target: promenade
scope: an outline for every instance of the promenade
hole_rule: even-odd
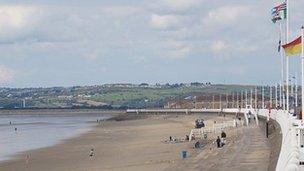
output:
[[[281,110],[273,110],[269,113],[269,109],[260,109],[256,110],[251,108],[252,113],[260,117],[269,118],[274,120],[279,125],[281,130],[280,132],[282,139],[278,141],[282,144],[275,149],[280,151],[279,157],[274,170],[280,171],[283,170],[293,171],[304,170],[303,166],[299,164],[301,160],[302,162],[304,157],[303,144],[303,136],[304,136],[303,132],[304,126],[302,122],[295,117],[285,111]],[[233,113],[231,114],[241,113],[245,118],[247,122],[247,115],[243,115],[244,113],[248,113],[248,109],[228,108],[230,109],[221,109],[223,110],[217,109],[177,109],[176,112],[182,113],[183,112],[188,114],[195,113],[203,113],[207,112],[216,113],[222,112],[227,113]],[[132,112],[140,114],[151,113],[172,113],[176,109],[154,110],[147,110],[128,110],[127,112],[131,113]],[[253,133],[258,130],[252,130]],[[243,144],[239,146],[247,145],[248,144]],[[251,139],[248,136],[247,139]],[[242,170],[241,165],[239,166]],[[259,138],[259,136],[256,137]]]
[[[194,158],[167,170],[173,170],[177,169],[182,170],[197,170],[220,171],[224,170],[227,171],[235,171],[256,170],[263,171],[268,169],[270,162],[271,145],[265,135],[264,130],[257,126],[253,122],[250,126],[239,129],[237,135],[232,138],[222,149],[213,148],[212,150],[206,147],[201,153]]]

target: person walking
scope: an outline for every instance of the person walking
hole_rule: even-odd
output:
[[[221,142],[222,144],[221,143],[222,146],[226,144],[226,133],[223,131],[222,130],[221,137]]]
[[[92,148],[89,153],[89,156],[90,158],[94,156],[94,149]]]
[[[217,148],[221,148],[221,141],[219,135],[216,141],[217,143]]]
[[[248,116],[248,121],[250,124],[251,118],[251,111],[249,111]]]
[[[222,138],[226,138],[226,133],[223,131],[222,130],[221,137]]]

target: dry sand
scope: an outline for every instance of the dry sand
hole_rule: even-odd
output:
[[[202,115],[158,115],[142,117],[138,118],[133,116],[120,118],[116,120],[105,121],[100,125],[95,126],[92,130],[76,138],[71,139],[55,146],[27,152],[16,157],[16,159],[6,162],[0,164],[0,171],[85,171],[118,170],[195,170],[218,170],[213,164],[206,168],[203,161],[215,161],[221,158],[221,150],[216,149],[213,144],[208,144],[203,149],[199,150],[193,149],[195,141],[191,142],[173,143],[164,142],[171,136],[178,138],[184,138],[194,126],[193,121],[198,118],[203,118],[207,120],[206,124],[211,126],[214,121],[221,122],[224,120],[232,120],[232,116],[221,117],[214,114],[206,114]],[[231,150],[236,157],[238,153],[243,153],[239,150],[235,150],[239,143],[244,143],[246,137],[244,137],[244,129],[252,129],[257,130],[256,134],[258,135],[261,142],[256,142],[253,146],[257,146],[261,144],[263,148],[257,155],[253,152],[247,154],[253,156],[258,156],[260,160],[264,161],[259,168],[267,168],[269,159],[270,149],[268,141],[259,133],[260,129],[253,126],[249,128],[242,128],[227,130],[230,144],[227,145],[226,151],[230,149],[230,152],[222,153],[229,157]],[[187,150],[190,156],[186,159],[181,159],[180,154],[182,150]],[[90,148],[94,148],[95,152],[94,157],[89,157]],[[209,141],[204,141],[204,144],[209,143],[217,134],[208,137]],[[27,164],[25,155],[30,154],[30,159]],[[229,163],[225,163],[225,168],[229,168]],[[208,160],[207,155],[213,157]],[[228,162],[236,162],[232,160]]]

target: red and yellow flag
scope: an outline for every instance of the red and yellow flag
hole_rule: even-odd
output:
[[[293,41],[287,44],[281,46],[284,48],[285,54],[286,56],[290,56],[298,54],[300,54],[302,49],[301,50],[302,46],[302,43],[301,45],[302,40],[301,36],[299,37]]]

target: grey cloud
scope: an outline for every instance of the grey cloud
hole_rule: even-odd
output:
[[[269,10],[275,2],[230,0],[208,1],[193,0],[189,1],[182,0],[132,1],[127,0],[107,1],[82,1],[78,0],[68,1],[56,0],[52,1],[42,0],[32,0],[28,1],[1,1],[2,6],[16,6],[35,9],[33,13],[29,12],[25,18],[27,24],[14,28],[14,22],[2,32],[0,26],[0,47],[2,64],[12,70],[21,70],[29,73],[18,81],[10,83],[17,86],[43,84],[48,85],[61,84],[59,85],[84,84],[88,82],[124,82],[131,75],[135,75],[128,81],[145,81],[147,74],[151,82],[166,81],[181,81],[218,80],[222,79],[221,71],[233,76],[236,71],[230,68],[235,65],[242,65],[243,68],[264,66],[267,71],[274,73],[277,66],[268,66],[269,61],[276,61],[277,28],[270,21]],[[302,20],[294,17],[304,15],[299,10],[292,19],[299,26]],[[240,82],[251,82],[246,76],[239,75]],[[245,70],[244,74],[255,79],[253,71]],[[272,81],[276,79],[266,75],[264,80]],[[88,79],[81,79],[77,82],[75,78],[88,76]],[[157,16],[155,22],[150,21],[152,16]],[[182,73],[179,68],[190,68]],[[197,76],[193,73],[206,73],[210,73]],[[57,75],[57,80],[49,75]],[[215,70],[209,70],[212,65]],[[162,75],[163,71],[169,74]],[[232,81],[238,81],[234,77]],[[211,48],[214,43],[215,49]],[[155,76],[151,75],[152,71]],[[81,72],[77,69],[81,68]]]

